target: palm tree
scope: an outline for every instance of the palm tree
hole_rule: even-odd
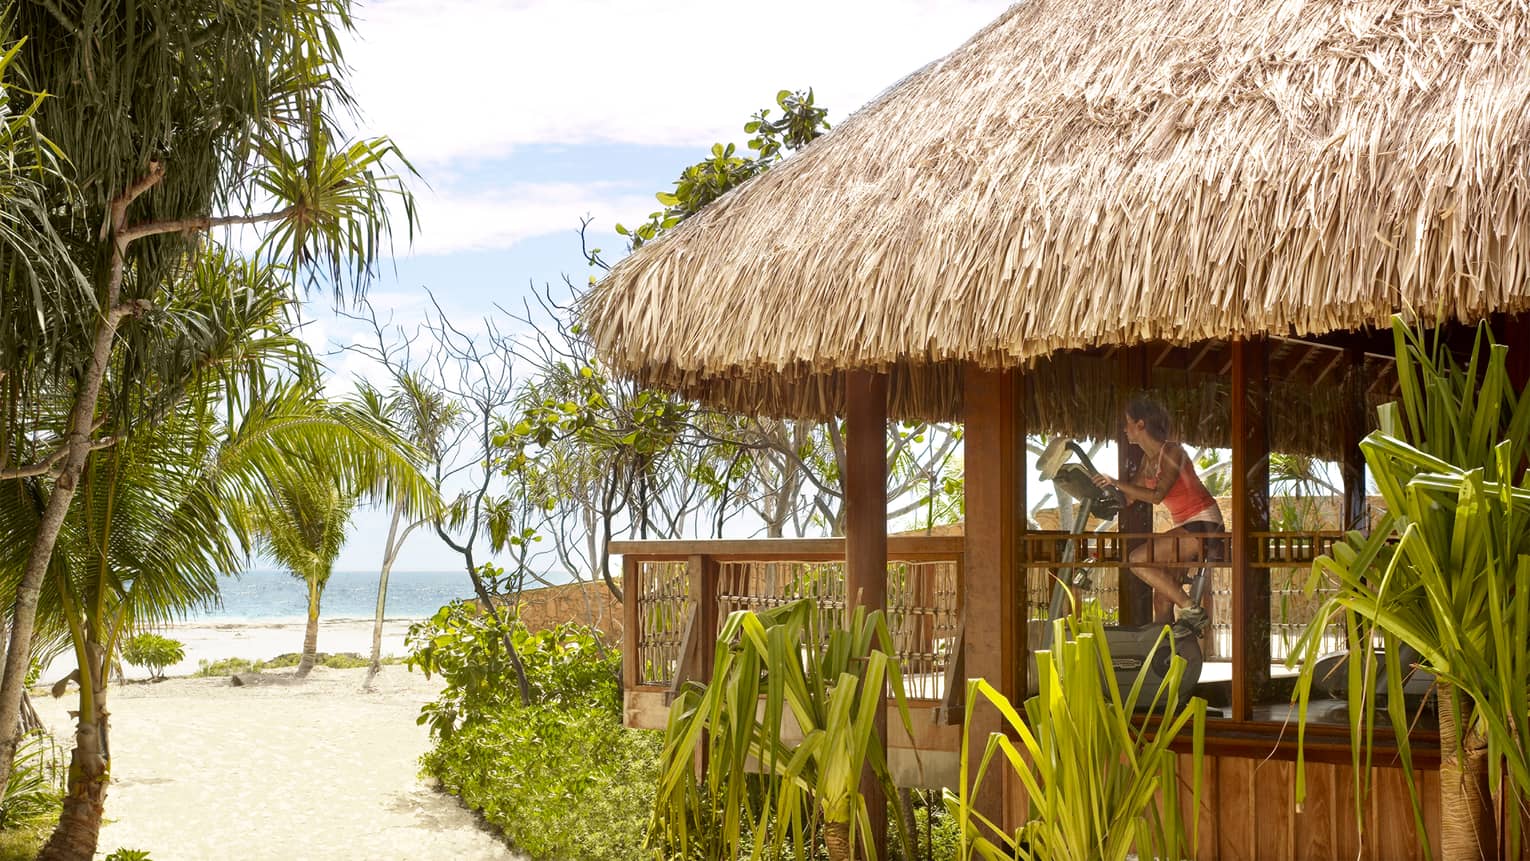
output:
[[[110,772],[106,717],[106,675],[123,640],[217,598],[217,572],[231,570],[252,539],[239,515],[273,494],[274,482],[295,464],[323,459],[339,474],[367,482],[386,474],[400,492],[428,495],[428,485],[410,470],[408,458],[348,407],[328,404],[316,394],[316,365],[306,347],[288,331],[288,283],[269,267],[242,261],[209,248],[181,272],[166,304],[119,343],[104,389],[112,394],[114,425],[137,428],[114,445],[92,450],[80,475],[79,498],[62,525],[39,600],[36,630],[61,633],[75,653],[81,701],[68,792],[59,826],[40,858],[89,859],[94,851]],[[0,498],[0,587],[15,587],[27,568],[29,544],[47,510],[48,486],[41,475],[5,481]]]
[[[362,449],[337,458],[335,452],[318,452],[316,456],[294,458],[268,476],[269,492],[237,516],[260,553],[280,563],[305,584],[308,602],[307,619],[302,655],[295,676],[306,678],[316,661],[318,625],[323,592],[331,575],[334,561],[344,544],[351,516],[364,497],[378,495],[392,502],[399,514],[432,510],[436,496],[418,469],[419,453],[369,409],[365,397],[324,408],[344,421],[364,444]]]
[[[307,620],[301,658],[295,676],[306,678],[316,661],[318,627],[322,594],[332,572],[333,563],[344,544],[351,515],[360,500],[359,494],[343,486],[318,463],[304,469],[287,471],[275,481],[274,492],[268,503],[252,516],[251,525],[258,535],[263,553],[288,568],[292,575],[304,582],[307,593]]]
[[[219,429],[217,419],[227,404],[220,392],[205,389],[123,444],[93,454],[82,477],[81,500],[64,526],[38,611],[45,626],[66,628],[78,663],[80,708],[68,788],[60,823],[40,859],[90,859],[95,851],[110,772],[107,713],[107,673],[123,641],[135,633],[157,627],[197,607],[217,601],[217,574],[234,569],[247,536],[229,528],[249,506],[272,493],[272,479],[295,457],[318,451],[343,452],[336,460],[366,463],[376,440],[360,434],[307,389],[286,386],[247,406],[235,425]],[[0,524],[6,546],[14,535],[26,535],[42,512],[41,497],[6,494]],[[1,567],[12,583],[21,568],[12,557]]]
[[[26,48],[9,62],[31,89],[50,94],[30,116],[40,134],[67,155],[58,177],[42,176],[44,204],[87,287],[80,303],[55,277],[35,293],[68,312],[45,320],[54,343],[45,364],[29,353],[2,370],[14,387],[4,392],[8,454],[0,480],[41,480],[43,508],[23,546],[29,549],[19,580],[0,690],[0,785],[4,785],[16,747],[19,706],[42,587],[91,457],[141,428],[122,420],[131,385],[108,390],[108,377],[160,376],[159,364],[179,357],[136,350],[136,364],[122,363],[121,342],[136,336],[154,345],[154,317],[177,298],[171,287],[206,249],[205,233],[220,226],[251,225],[263,231],[262,256],[286,262],[288,279],[321,277],[337,289],[365,287],[387,245],[390,195],[399,195],[412,233],[413,202],[386,166],[400,157],[387,139],[340,142],[330,129],[330,117],[351,105],[340,48],[351,25],[350,0],[286,0],[231,4],[219,0],[126,4],[105,0],[10,0],[2,11],[8,39],[26,39]],[[24,249],[0,242],[0,273],[26,266]],[[256,200],[271,201],[271,209],[250,211]]]

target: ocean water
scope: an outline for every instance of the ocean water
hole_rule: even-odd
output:
[[[249,622],[274,622],[306,619],[307,596],[305,583],[284,570],[250,570],[220,580],[221,605],[201,610],[190,615],[186,621]],[[427,617],[452,600],[472,596],[472,586],[465,571],[393,571],[390,576],[385,618],[392,619],[417,619]],[[326,622],[374,619],[379,571],[334,571],[322,596],[321,616]]]

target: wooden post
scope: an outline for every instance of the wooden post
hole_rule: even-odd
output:
[[[623,635],[623,680],[624,692],[629,691],[641,683],[641,659],[639,653],[640,627],[639,601],[641,593],[637,560],[629,554],[622,557]]]
[[[1342,448],[1341,470],[1344,492],[1341,524],[1344,529],[1365,529],[1368,525],[1368,511],[1365,481],[1365,462],[1358,445],[1365,434],[1367,419],[1365,365],[1364,350],[1352,347],[1345,349],[1342,410],[1341,418]]]
[[[1231,424],[1233,432],[1231,461],[1232,493],[1231,556],[1232,572],[1232,719],[1242,721],[1251,720],[1253,707],[1268,682],[1270,659],[1270,588],[1267,572],[1251,566],[1257,557],[1253,534],[1269,530],[1269,461],[1268,422],[1269,416],[1268,353],[1267,342],[1263,337],[1232,342]]]
[[[844,481],[846,533],[846,576],[847,610],[862,605],[868,610],[886,610],[887,544],[887,464],[886,459],[887,375],[853,370],[846,374],[846,463]],[[862,775],[861,789],[869,812],[877,857],[887,858],[886,822],[886,799],[879,784],[868,771]],[[885,690],[882,703],[876,713],[876,732],[887,744]]]
[[[985,370],[970,364],[964,368],[964,444],[966,511],[964,562],[964,665],[967,678],[984,678],[1018,706],[1025,692],[1025,602],[1027,593],[1021,561],[1021,540],[1025,526],[1025,506],[1023,382],[1018,372]],[[1002,780],[996,772],[976,791],[977,810],[1012,831],[1024,815],[1024,797],[1017,784]],[[984,738],[1001,727],[1001,717],[993,708],[981,707],[974,712],[973,738]]]
[[[700,555],[691,555],[688,560],[689,587],[694,609],[693,617],[695,642],[690,658],[694,661],[690,677],[710,684],[718,631],[717,564],[711,557]]]
[[[1120,349],[1119,354],[1119,404],[1117,422],[1118,478],[1134,475],[1140,466],[1143,454],[1139,447],[1128,444],[1125,435],[1124,407],[1132,395],[1149,387],[1151,369],[1148,364],[1147,348],[1140,345]],[[1153,593],[1151,587],[1136,577],[1128,567],[1118,568],[1118,594],[1120,625],[1129,627],[1152,622]],[[1118,533],[1151,533],[1154,527],[1153,506],[1145,502],[1129,502],[1118,514]],[[1143,542],[1129,540],[1123,550],[1127,554]]]

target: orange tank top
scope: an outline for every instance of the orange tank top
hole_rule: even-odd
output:
[[[1200,480],[1187,456],[1184,466],[1180,469],[1176,481],[1162,501],[1169,512],[1175,527],[1194,520],[1202,520],[1221,523],[1221,514],[1215,500]],[[1142,484],[1150,489],[1156,489],[1158,476],[1161,472],[1163,451],[1161,447],[1154,475],[1143,477]]]

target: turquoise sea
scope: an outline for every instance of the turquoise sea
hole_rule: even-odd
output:
[[[306,589],[303,582],[285,571],[271,570],[250,570],[220,580],[222,604],[191,614],[186,621],[253,622],[292,621],[306,618]],[[389,619],[416,619],[429,616],[453,599],[472,596],[472,587],[465,572],[459,571],[393,571],[390,577],[386,614]],[[322,618],[327,621],[374,618],[379,571],[334,571],[322,596]]]

